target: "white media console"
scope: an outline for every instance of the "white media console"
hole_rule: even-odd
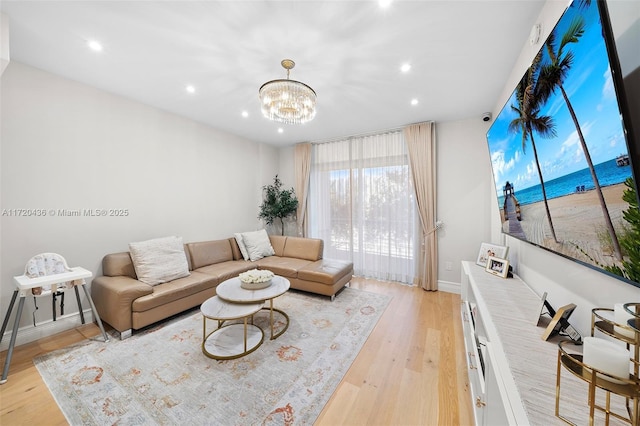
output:
[[[461,311],[470,387],[476,425],[566,425],[555,414],[556,375],[558,354],[558,337],[545,342],[541,337],[545,330],[543,322],[538,327],[537,322],[541,308],[541,298],[518,277],[504,279],[490,274],[473,262],[462,263],[461,284]],[[588,408],[587,401],[587,384],[562,370],[561,413],[578,424],[586,424]]]

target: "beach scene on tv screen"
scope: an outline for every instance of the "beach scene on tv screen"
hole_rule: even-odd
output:
[[[625,244],[631,225],[624,217],[631,204],[625,200],[635,196],[635,186],[624,129],[613,80],[597,3],[575,1],[565,12],[487,133],[498,202],[505,233],[636,282],[640,280],[627,275],[625,269],[629,259]]]

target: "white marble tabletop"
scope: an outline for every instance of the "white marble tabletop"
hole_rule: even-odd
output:
[[[251,303],[245,304],[229,303],[221,299],[217,295],[203,302],[200,308],[203,315],[208,318],[219,320],[229,320],[245,318],[256,313],[262,309],[264,303]]]
[[[242,288],[240,279],[237,277],[232,278],[223,282],[216,287],[216,293],[220,298],[230,302],[241,303],[263,302],[266,300],[272,299],[285,293],[290,287],[290,283],[288,279],[275,275],[272,280],[272,284],[264,289],[250,290]]]

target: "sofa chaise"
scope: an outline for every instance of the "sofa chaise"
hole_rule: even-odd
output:
[[[323,259],[323,241],[319,239],[270,235],[269,239],[274,254],[255,261],[245,260],[236,238],[186,243],[184,249],[188,266],[188,275],[155,285],[150,285],[138,279],[130,251],[108,254],[102,260],[103,275],[93,279],[91,287],[92,297],[101,318],[120,333],[121,338],[129,337],[133,331],[197,306],[216,294],[216,285],[241,273],[253,269],[266,269],[289,280],[293,289],[329,296],[333,300],[337,292],[349,283],[353,275],[353,263],[344,261]]]

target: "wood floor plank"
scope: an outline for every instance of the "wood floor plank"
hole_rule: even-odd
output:
[[[386,294],[392,297],[390,304],[347,373],[316,421],[316,425],[469,425],[473,423],[460,318],[460,299],[458,295],[442,292],[427,292],[411,286],[354,277],[351,286],[362,290]],[[72,330],[15,348],[8,382],[0,387],[0,425],[65,425],[66,421],[31,360],[37,356],[89,338],[101,340],[99,328],[92,323]],[[6,351],[0,354],[0,362],[4,363]]]
[[[342,425],[347,424],[347,417],[360,391],[360,387],[359,387],[347,382],[343,382],[342,386],[333,393],[335,397],[332,403],[334,408],[331,412],[326,414],[324,420],[326,424],[337,425]]]
[[[98,327],[93,324],[87,324],[76,329],[70,330],[30,343],[16,347],[12,359],[7,383],[0,385],[0,424],[5,425],[66,425],[67,421],[42,379],[33,363],[33,357],[56,350],[89,338],[93,338],[100,333]],[[1,361],[4,366],[7,350],[2,353]]]

